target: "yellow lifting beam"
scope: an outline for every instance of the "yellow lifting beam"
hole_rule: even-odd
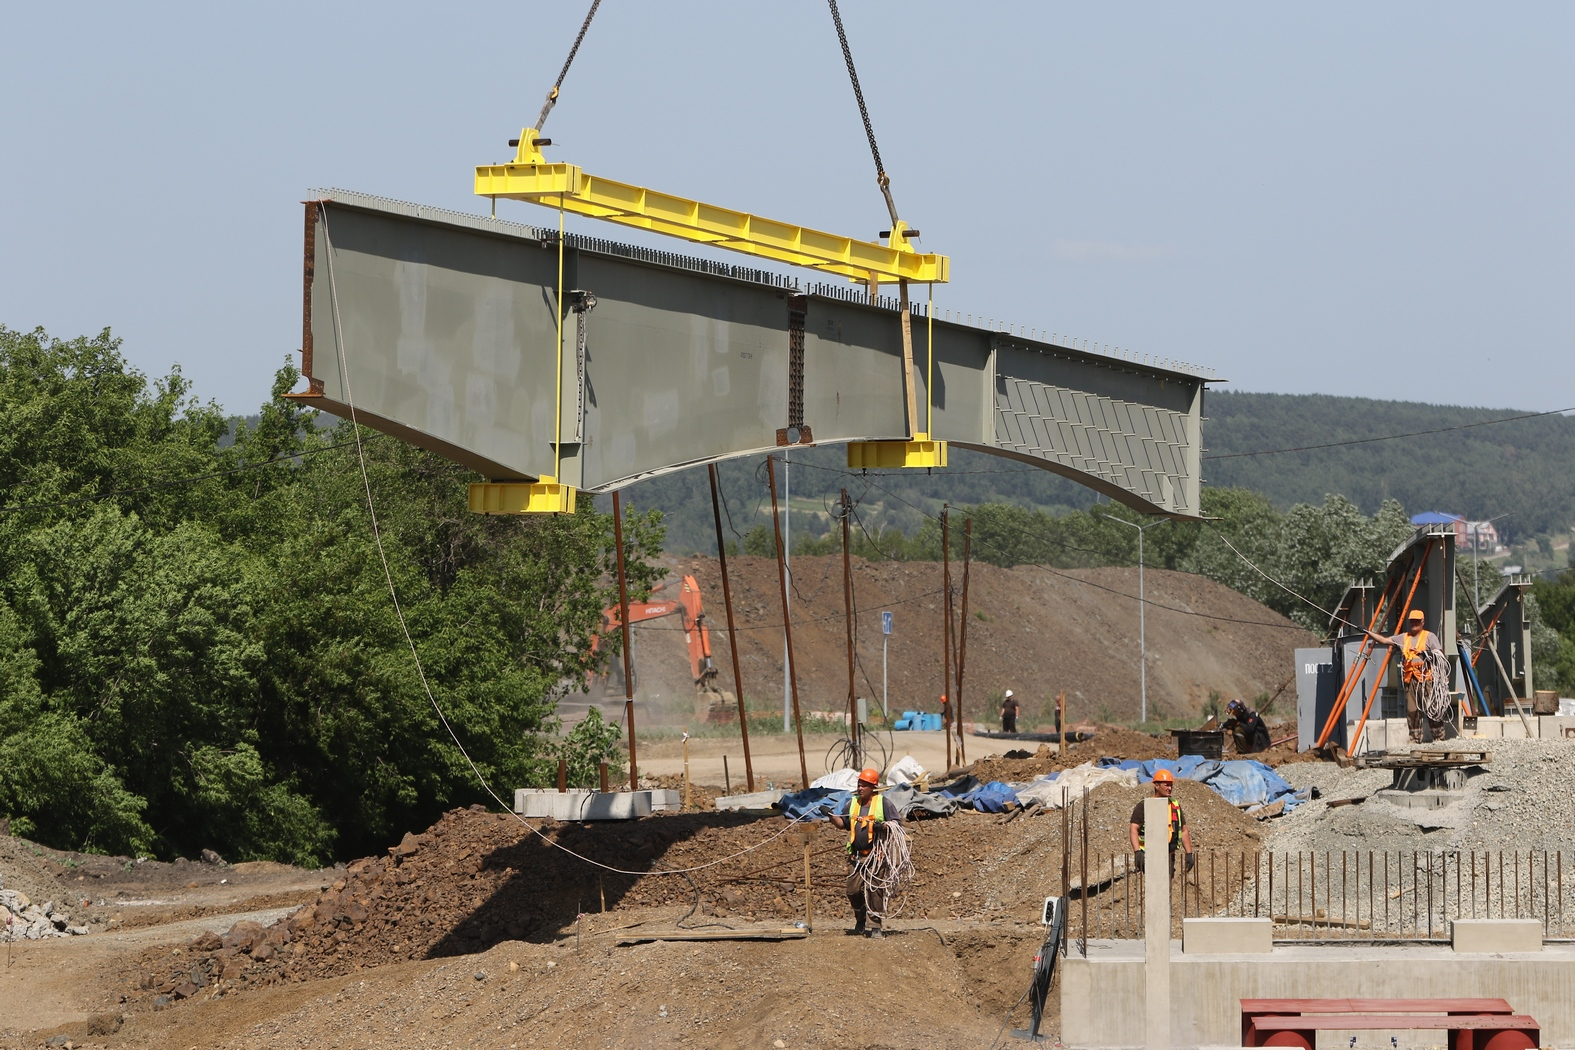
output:
[[[516,158],[510,163],[476,167],[475,194],[482,196],[527,201],[587,216],[841,276],[875,285],[885,282],[945,283],[949,278],[948,256],[916,253],[907,242],[912,233],[894,228],[888,245],[826,233],[591,175],[574,165],[548,162],[541,153],[536,130],[527,128],[521,131]]]

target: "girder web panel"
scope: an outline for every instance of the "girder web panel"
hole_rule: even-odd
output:
[[[996,448],[1046,463],[1072,476],[1086,475],[1089,483],[1116,496],[1135,495],[1168,513],[1197,514],[1196,436],[1200,404],[1200,388],[1101,363],[1056,360],[1055,356],[1025,347],[1002,345],[997,349],[994,387]]]

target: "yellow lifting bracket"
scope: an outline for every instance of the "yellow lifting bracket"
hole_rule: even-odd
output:
[[[893,229],[889,244],[856,240],[587,174],[576,165],[548,162],[542,153],[537,130],[522,129],[513,162],[476,167],[475,192],[481,196],[527,201],[587,216],[841,276],[873,285],[896,281],[943,283],[949,279],[949,259],[944,255],[915,253],[901,229]]]

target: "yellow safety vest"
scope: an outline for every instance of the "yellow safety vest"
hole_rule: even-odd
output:
[[[1168,800],[1167,843],[1174,843],[1177,837],[1181,816],[1179,803],[1173,798]],[[1145,824],[1139,824],[1138,836],[1139,840],[1139,848],[1146,851],[1144,840],[1145,836]]]
[[[850,800],[848,816],[849,832],[845,850],[851,854],[854,849],[855,838],[861,824],[866,832],[866,841],[870,843],[874,842],[874,825],[884,820],[883,795],[876,794],[872,798],[868,808],[861,813],[859,800],[856,795]],[[869,848],[860,851],[861,854],[868,854]]]
[[[1423,682],[1432,680],[1432,671],[1425,657],[1429,633],[1425,629],[1416,636],[1406,635],[1402,643],[1403,664],[1402,669],[1402,677],[1404,682]]]

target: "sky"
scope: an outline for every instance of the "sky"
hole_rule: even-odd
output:
[[[842,1],[842,13],[898,207],[926,250],[951,256],[953,282],[936,290],[937,307],[1210,367],[1238,390],[1351,395],[1537,411],[1575,406],[1575,208],[1572,203],[1575,5],[1564,3],[1087,4]],[[324,1],[308,4],[9,4],[2,19],[9,45],[0,81],[0,325],[70,337],[112,328],[134,366],[155,377],[178,365],[198,395],[239,414],[257,411],[277,369],[300,348],[302,202],[315,187],[339,187],[480,214],[488,204],[470,192],[474,166],[510,158],[506,142],[533,121],[578,28],[585,6],[528,2],[494,10]],[[604,0],[546,127],[550,156],[606,177],[870,240],[888,223],[828,10],[820,1]],[[499,217],[544,224],[556,218],[544,208],[500,201]],[[629,242],[633,231],[571,217],[572,228]]]

